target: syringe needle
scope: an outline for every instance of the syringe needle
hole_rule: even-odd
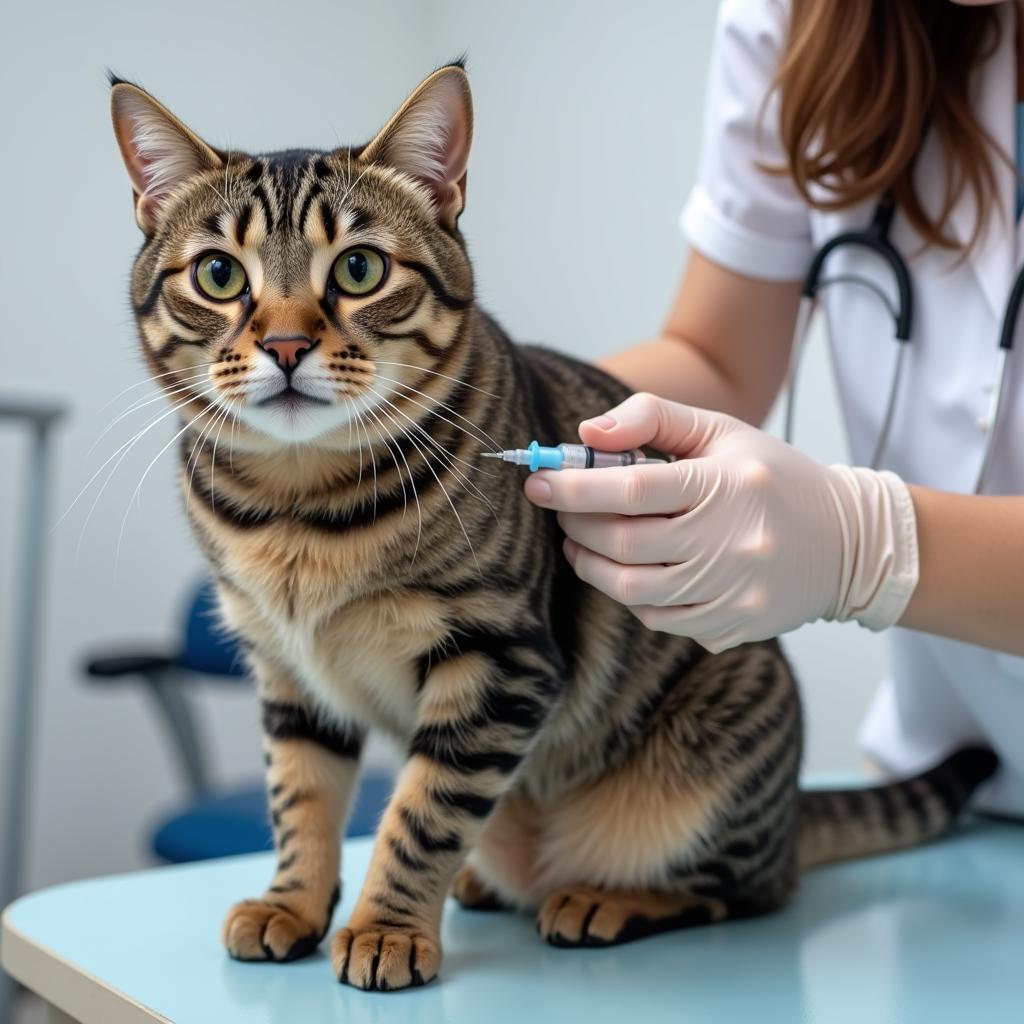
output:
[[[503,458],[503,453],[499,452],[482,452],[478,454],[482,457],[491,458],[496,458],[500,459]]]

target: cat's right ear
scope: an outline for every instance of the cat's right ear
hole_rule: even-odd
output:
[[[162,206],[178,186],[192,176],[223,165],[222,158],[155,99],[139,87],[111,76],[111,109],[114,132],[133,188],[137,223],[144,233],[151,235],[155,232]]]
[[[360,159],[389,165],[407,174],[428,189],[438,220],[452,231],[465,204],[467,166],[472,136],[472,102],[468,79],[462,61],[456,61],[437,70],[418,87],[377,136],[360,152]]]

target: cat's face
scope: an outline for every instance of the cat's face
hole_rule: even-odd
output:
[[[411,398],[429,373],[437,380],[459,353],[472,299],[472,276],[455,223],[463,207],[472,118],[468,81],[461,66],[448,66],[430,76],[368,146],[324,152],[292,151],[258,157],[218,151],[202,141],[149,95],[128,82],[114,82],[112,97],[114,128],[134,190],[137,222],[147,237],[133,270],[132,295],[145,356],[156,379],[187,414],[199,420],[231,420],[264,441],[356,447],[359,430],[397,435],[411,414],[395,400]]]

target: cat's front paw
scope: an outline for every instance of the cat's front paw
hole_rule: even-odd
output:
[[[396,928],[392,925],[376,926],[372,923],[359,929],[344,928],[334,936],[332,951],[332,965],[339,982],[364,990],[375,991],[389,991],[424,985],[435,977],[439,971],[442,955],[438,938],[413,929]]]
[[[230,956],[237,960],[283,962],[293,961],[311,954],[323,939],[330,922],[330,912],[325,921],[309,921],[296,911],[277,903],[270,903],[263,900],[247,900],[234,905],[227,914],[222,930],[222,941]]]

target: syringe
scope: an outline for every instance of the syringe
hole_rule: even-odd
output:
[[[505,462],[526,466],[532,471],[540,469],[578,469],[601,468],[644,464],[663,463],[667,460],[646,457],[640,449],[620,452],[606,452],[587,445],[562,443],[554,447],[541,446],[535,439],[526,449],[514,449],[497,452],[482,452],[482,457],[500,459]]]

